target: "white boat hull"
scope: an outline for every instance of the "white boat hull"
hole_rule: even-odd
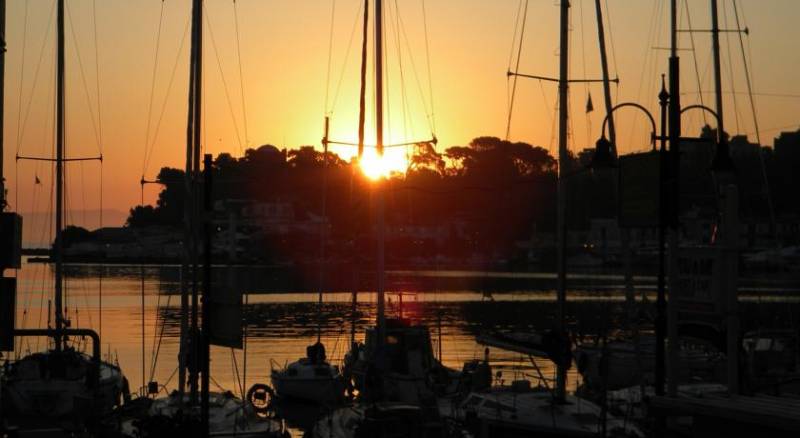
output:
[[[215,392],[210,394],[209,413],[209,434],[213,437],[254,437],[277,438],[286,436],[282,424],[277,420],[260,416],[256,413],[251,405],[235,397],[230,393],[221,393]],[[189,396],[185,395],[181,405],[178,393],[174,392],[170,396],[154,399],[144,418],[126,421],[122,427],[122,435],[130,438],[147,436],[147,427],[156,424],[155,428],[162,433],[166,432],[158,425],[170,424],[171,430],[183,433],[187,432],[174,424],[178,418],[193,418],[199,422],[200,409],[198,405],[189,406]]]

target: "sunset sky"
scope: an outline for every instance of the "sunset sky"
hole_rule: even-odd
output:
[[[331,114],[331,138],[348,141],[356,140],[360,35],[357,29],[348,53],[348,44],[362,1],[336,0],[331,32],[332,0],[236,0],[206,0],[203,148],[214,154],[225,151],[239,157],[245,148],[268,144],[290,148],[309,144],[319,147],[325,114]],[[98,139],[102,127],[104,208],[123,211],[140,201],[139,177],[153,178],[162,166],[182,167],[185,142],[189,0],[159,0],[67,0],[67,149],[71,157],[97,155],[101,150]],[[386,2],[388,85],[387,142],[426,140],[434,133],[439,139],[439,151],[481,135],[506,136],[509,82],[505,74],[518,49],[513,40],[519,0],[399,0]],[[53,149],[53,117],[55,17],[54,0],[8,1],[5,115],[5,171],[11,207],[23,213],[48,211],[52,166],[42,162],[15,162],[14,155],[50,156]],[[800,124],[800,49],[800,2],[793,0],[739,0],[739,15],[751,33],[743,39],[753,75],[762,142],[769,145],[781,130],[796,130]],[[615,102],[636,101],[656,111],[661,72],[666,72],[668,37],[669,0],[608,0],[607,27],[612,75],[620,77]],[[557,89],[554,84],[520,78],[509,138],[556,150],[554,115]],[[558,1],[530,0],[519,70],[525,73],[556,76],[558,71]],[[732,133],[745,133],[755,139],[738,36],[730,32],[722,36],[723,80],[726,96],[726,129]],[[594,0],[572,0],[571,76],[600,78]],[[578,150],[595,143],[603,115],[601,86],[576,84],[571,87],[571,149]],[[99,209],[99,163],[69,164],[68,208],[76,212],[68,222],[97,227],[96,215],[83,216],[82,211]],[[648,148],[642,117],[632,112],[620,111],[619,150],[624,153]],[[709,32],[694,35],[701,90],[713,91]],[[682,51],[684,104],[697,102],[698,81],[692,51]],[[688,0],[692,27],[709,28],[709,1]],[[720,0],[722,28],[736,28],[732,0]],[[685,117],[685,135],[696,133],[703,121],[698,113]],[[145,189],[145,202],[153,202],[158,190],[154,185]],[[430,65],[427,57],[422,5],[426,12]],[[583,110],[590,91],[595,110],[587,116]],[[238,20],[242,76],[237,52],[235,16]],[[681,0],[681,27],[688,27],[685,2]],[[689,34],[680,34],[680,47],[691,48]],[[374,143],[374,127],[368,122],[368,143]],[[354,152],[350,148],[333,149],[347,158]],[[93,5],[96,12],[97,57],[95,51]],[[371,81],[368,90],[370,108],[373,94]],[[713,105],[713,95],[707,94],[705,103]],[[157,38],[161,11],[164,23]],[[328,75],[329,43],[332,66]],[[395,150],[398,161],[406,151]]]

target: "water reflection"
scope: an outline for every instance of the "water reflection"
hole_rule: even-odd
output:
[[[93,328],[101,334],[104,355],[120,363],[134,390],[152,379],[171,389],[175,388],[180,311],[180,269],[176,266],[120,266],[68,265],[67,270],[66,315],[75,327]],[[236,286],[248,291],[243,313],[246,337],[244,350],[212,347],[212,385],[239,393],[255,382],[268,383],[271,364],[284,364],[303,356],[307,345],[315,341],[317,322],[322,324],[323,340],[333,361],[340,360],[349,346],[352,328],[355,324],[356,341],[362,340],[365,327],[375,320],[375,293],[360,292],[354,313],[349,292],[326,293],[319,319],[316,306],[317,296],[314,292],[274,292],[273,273],[263,276],[251,272],[246,275],[236,272]],[[555,323],[555,295],[551,290],[532,285],[528,291],[465,290],[443,291],[434,289],[403,297],[403,315],[430,327],[436,353],[441,341],[442,363],[459,370],[464,361],[484,356],[484,348],[475,342],[475,336],[485,330],[494,329],[521,331],[553,328]],[[574,334],[591,336],[625,324],[624,295],[607,284],[599,282],[568,293],[567,312]],[[18,271],[17,328],[45,327],[48,322],[48,304],[52,297],[52,269],[48,264],[26,264]],[[741,310],[744,330],[793,324],[800,307],[796,298],[772,293],[743,293]],[[533,362],[519,354],[492,349],[490,355],[496,369],[502,370],[505,381],[534,376],[533,365],[538,366],[546,378],[554,377],[554,368],[549,362],[540,360]],[[17,341],[17,356],[44,348],[46,339],[27,338]],[[398,297],[389,294],[388,311],[395,316],[400,312]],[[229,275],[218,269],[217,282],[224,285]],[[573,389],[580,381],[572,368],[569,379]],[[641,317],[647,318],[652,305],[647,304]],[[641,289],[651,290],[651,284]]]

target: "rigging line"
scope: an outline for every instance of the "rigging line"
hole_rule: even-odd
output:
[[[580,37],[581,42],[582,72],[584,78],[587,78],[586,66],[585,39],[585,29],[583,1],[579,1]],[[590,144],[591,134],[591,119],[588,111],[584,113],[586,124],[586,144]],[[584,82],[585,93],[590,97],[589,82]]]
[[[240,33],[238,13],[238,8],[236,0],[233,0],[234,18],[234,23],[236,39],[236,48],[239,71],[239,75],[241,98],[243,123],[245,146],[249,146],[249,134],[247,117],[246,100],[243,71],[240,43]]]
[[[513,55],[516,48],[518,28],[519,28],[519,24],[523,2],[523,0],[519,0],[517,11],[515,15],[515,23],[513,32],[512,37],[512,43],[510,46],[507,67],[507,71],[511,71],[512,64],[513,60]],[[506,78],[506,96],[507,100],[506,105],[508,107],[510,106],[511,94],[511,76],[507,75]]]
[[[745,56],[744,38],[742,35],[737,0],[732,0],[733,9],[738,33],[740,46],[750,105],[753,118],[756,140],[760,147],[762,143],[761,140],[755,101],[752,84],[753,79],[750,70],[749,65]],[[775,212],[766,171],[766,166],[763,154],[763,148],[759,147],[759,161],[763,179],[764,195],[767,201],[771,221],[775,240],[777,241],[777,232]]]
[[[550,120],[552,126],[554,127],[553,122],[554,124],[554,118],[553,113],[548,102],[548,99],[544,87],[544,81],[540,79],[538,82],[540,91],[542,95],[543,102],[545,106],[546,113]]]
[[[154,59],[151,80],[150,93],[147,114],[147,118],[144,143],[144,151],[142,175],[146,174],[146,168],[148,160],[148,146],[150,142],[150,136],[152,117],[152,111],[155,92],[156,77],[158,64],[160,47],[162,26],[163,22],[165,1],[162,0],[158,25],[157,27],[155,49]]]
[[[95,118],[95,109],[91,101],[91,97],[89,93],[89,88],[85,73],[79,46],[75,31],[75,23],[72,17],[70,8],[67,4],[65,8],[69,24],[70,34],[71,35],[78,64],[89,114],[96,142],[98,147],[98,151],[101,150],[99,133],[97,125],[98,123]]]
[[[98,279],[98,314],[99,334],[102,340],[102,327],[103,293],[103,281],[105,266],[101,261]],[[103,186],[104,178],[103,165],[101,161],[99,173],[100,186],[99,205],[99,229],[103,229],[104,224],[103,209],[104,205],[103,200]]]
[[[795,129],[800,130],[800,123],[795,123],[793,124],[780,126],[761,129],[760,128],[758,132],[762,133],[780,131],[786,129]],[[746,135],[758,135],[756,131],[749,131],[744,134]],[[767,146],[761,145],[765,147]]]
[[[21,51],[20,74],[20,84],[18,92],[17,117],[16,137],[17,155],[19,155],[20,145],[20,139],[21,123],[22,119],[19,115],[22,108],[22,99],[24,86],[25,72],[26,48],[27,44],[28,13],[29,2],[24,2],[24,8],[23,31]],[[18,186],[18,181],[14,186]]]
[[[239,387],[240,397],[245,401],[245,390],[241,378],[238,367],[238,361],[237,361],[234,348],[230,348],[231,357],[232,375],[236,380],[237,386]]]
[[[332,0],[329,31],[328,51],[326,75],[326,85],[324,105],[324,115],[330,115],[331,111],[329,107],[330,81],[332,60],[334,26],[335,22],[336,0]]]
[[[145,155],[144,174],[146,174],[152,154],[154,148],[159,134],[160,128],[175,78],[178,66],[179,66],[185,43],[191,21],[191,17],[187,17],[183,35],[173,67],[167,87],[158,120],[157,120],[151,142],[150,142],[149,147],[146,145],[148,151]]]
[[[45,50],[51,31],[55,8],[55,2],[53,2],[50,13],[50,17],[46,29],[44,38],[41,45],[39,57],[34,73],[33,82],[31,88],[31,93],[25,109],[23,112],[21,107],[19,111],[25,114],[22,120],[22,124],[21,131],[18,131],[17,150],[19,152],[26,128],[31,109],[33,105],[34,94],[38,81],[40,69],[42,64]]]
[[[653,3],[652,11],[648,29],[648,35],[645,42],[642,66],[639,83],[634,101],[640,101],[646,83],[650,86],[647,79],[648,75],[652,76],[651,70],[655,71],[655,59],[651,55],[651,47],[657,45],[652,42],[660,40],[661,22],[659,18],[663,16],[664,3],[660,0]],[[635,132],[635,127],[631,124],[628,134],[628,143],[632,145]]]
[[[243,155],[243,149],[241,137],[232,102],[229,90],[222,66],[213,30],[209,16],[207,12],[203,14],[208,28],[208,32],[216,58],[218,68],[227,102],[239,148],[240,155]],[[203,122],[205,123],[206,118],[204,115]],[[203,87],[204,91],[207,87]],[[204,2],[204,9],[206,9]]]
[[[100,156],[103,156],[103,137],[101,103],[100,71],[99,67],[100,63],[97,26],[97,15],[96,0],[92,0],[92,9],[93,31],[95,55],[95,73],[96,83],[95,81],[97,104],[98,128],[100,147]],[[103,287],[104,264],[100,264],[98,279],[98,334],[102,337],[102,309]],[[103,161],[101,160],[99,168],[99,229],[102,229],[104,224],[103,209],[104,205],[103,200]]]
[[[333,115],[333,111],[337,104],[347,64],[346,61],[349,57],[357,28],[360,21],[360,16],[363,9],[363,4],[361,1],[359,5],[350,35],[349,40],[345,54],[344,61],[341,68],[337,85],[331,105],[329,115]]]
[[[99,50],[98,43],[97,20],[96,4],[96,0],[92,0],[92,12],[93,30],[95,59],[95,88],[97,103],[98,130],[100,146],[99,155],[103,156],[103,137],[101,103],[100,70],[99,66],[100,64]]]
[[[505,140],[509,140],[511,127],[511,123],[513,115],[513,111],[517,86],[518,75],[514,75],[510,100],[507,115],[507,123]],[[522,17],[522,25],[520,33],[519,43],[515,69],[515,71],[519,71],[519,67],[520,63],[525,31],[527,20],[528,0],[525,0],[525,4]]]
[[[507,70],[510,71],[513,60],[513,55],[516,48],[517,40],[517,36],[521,14],[522,6],[524,0],[519,0],[517,11],[515,15],[515,24],[512,37],[512,43],[510,47],[507,66]]]
[[[701,105],[705,106],[703,95],[700,91],[702,86],[697,59],[697,54],[695,45],[694,32],[688,32],[690,40],[692,56],[695,72],[697,82],[697,86],[700,102]],[[688,0],[683,1],[686,15],[688,30],[693,29],[691,19],[688,3]],[[701,111],[704,123],[704,124],[708,124],[706,111]]]
[[[800,98],[800,94],[769,93],[751,93],[755,96],[769,97],[790,98]],[[715,91],[709,90],[702,90],[698,92],[682,92],[681,95],[706,94],[710,94],[715,93]],[[751,94],[745,91],[740,91],[735,93],[739,95],[748,95]],[[734,94],[733,92],[729,91],[724,91],[723,94]]]
[[[429,110],[428,102],[426,101],[416,65],[411,48],[410,41],[408,37],[402,17],[400,15],[400,27],[406,47],[406,51],[409,53],[409,57],[420,97],[420,99],[426,112],[429,128],[433,134],[435,132],[431,117],[432,115],[432,106]]]
[[[399,30],[399,19],[400,15],[399,6],[397,0],[394,0],[395,22],[392,28],[395,39],[395,44],[397,51],[401,99],[401,110],[403,122],[403,134],[405,138],[409,138],[409,119],[408,114],[410,111],[405,85],[405,78],[402,60],[402,49]],[[408,147],[406,147],[406,160],[408,160]],[[414,132],[412,127],[412,129],[412,135]]]
[[[729,71],[729,75],[730,87],[733,92],[732,96],[736,133],[741,132],[740,123],[740,113],[736,97],[735,78],[734,74],[730,38],[730,33],[725,32],[725,39],[726,49],[728,57],[726,61]],[[722,12],[724,25],[727,29],[728,23],[727,2],[723,1],[722,4]]]
[[[428,82],[430,105],[430,118],[433,132],[437,132],[436,125],[432,75],[430,52],[430,40],[428,31],[426,7],[425,6],[425,0],[421,0],[421,5],[422,11],[425,42],[426,58],[427,64]],[[435,150],[436,145],[434,145]]]
[[[152,356],[152,363],[149,381],[153,381],[155,377],[156,368],[164,335],[165,328],[167,324],[164,318],[162,318],[162,322],[156,346],[155,352]],[[167,298],[167,302],[165,308],[169,308],[171,304],[172,295],[168,293]],[[158,312],[156,315],[154,324],[158,325]]]
[[[382,12],[383,18],[382,22],[384,30],[382,39],[384,62],[383,74],[384,78],[383,84],[384,92],[383,101],[384,99],[384,110],[386,114],[383,120],[385,121],[386,127],[384,139],[392,138],[392,115],[391,111],[392,107],[390,100],[391,100],[391,90],[389,77],[390,75],[390,62],[387,48],[390,34],[387,31],[388,26],[391,26],[392,20],[386,18],[390,13],[391,2],[385,2]]]
[[[244,308],[242,313],[243,347],[243,364],[242,381],[243,387],[247,387],[247,374],[248,344],[248,332],[247,317],[245,312],[249,305],[249,295],[245,292],[243,292],[244,298]]]
[[[615,73],[618,72],[617,59],[614,41],[613,30],[613,26],[611,22],[610,14],[609,10],[608,1],[604,2],[605,8],[605,16],[607,25],[605,29],[609,36],[608,40],[611,47],[612,56],[612,60],[614,67]],[[619,90],[619,87],[616,87],[617,94]],[[619,101],[616,98],[615,101]]]

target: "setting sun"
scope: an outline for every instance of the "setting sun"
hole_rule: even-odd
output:
[[[405,154],[405,150],[386,150],[383,156],[379,156],[376,150],[367,148],[360,161],[360,166],[364,175],[373,180],[387,177],[393,173],[402,173],[406,171],[408,166],[408,161]]]

